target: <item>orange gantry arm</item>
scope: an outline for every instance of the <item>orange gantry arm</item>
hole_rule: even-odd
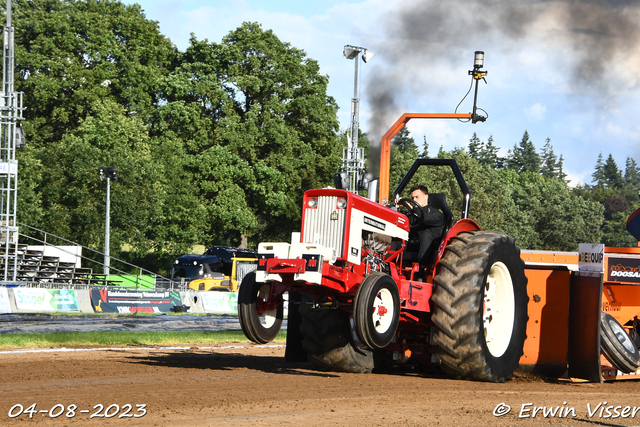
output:
[[[438,119],[471,119],[471,113],[464,114],[450,113],[404,113],[385,134],[381,140],[379,191],[379,195],[378,199],[381,204],[387,204],[389,196],[390,160],[390,152],[391,140],[406,124],[411,118]]]

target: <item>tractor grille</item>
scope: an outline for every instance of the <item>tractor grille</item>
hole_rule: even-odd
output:
[[[241,282],[247,274],[256,270],[257,266],[257,262],[253,261],[237,261],[236,268],[236,281]]]
[[[338,258],[343,256],[342,252],[343,248],[345,228],[346,209],[337,209],[337,197],[329,196],[318,197],[318,205],[316,209],[311,209],[307,208],[303,230],[303,243],[314,243],[335,249]]]

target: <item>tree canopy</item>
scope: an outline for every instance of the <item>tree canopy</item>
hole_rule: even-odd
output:
[[[186,52],[180,52],[144,14],[138,5],[129,6],[113,0],[19,0],[13,11],[16,30],[16,88],[25,93],[27,148],[20,153],[19,221],[100,250],[104,242],[105,184],[98,179],[98,167],[114,166],[121,178],[111,186],[112,253],[117,255],[125,245],[140,256],[151,251],[180,253],[197,244],[256,244],[260,240],[289,239],[290,232],[299,228],[302,191],[330,183],[331,174],[338,168],[341,155],[336,103],[327,93],[328,77],[320,74],[318,63],[256,23],[244,23],[217,43],[192,37]]]
[[[158,89],[176,58],[176,49],[169,40],[160,33],[156,22],[146,19],[138,4],[124,5],[118,1],[32,0],[17,0],[12,12],[15,29],[16,90],[24,92],[27,109],[25,128],[30,137],[30,144],[41,145],[60,140],[69,129],[77,127],[92,110],[95,103],[108,98],[121,105],[128,115],[138,114],[145,121],[152,108],[159,104]]]

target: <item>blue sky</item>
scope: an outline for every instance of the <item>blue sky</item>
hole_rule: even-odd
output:
[[[435,155],[441,146],[446,150],[467,146],[474,131],[484,142],[491,135],[503,155],[520,141],[526,129],[539,151],[549,137],[556,156],[564,155],[564,167],[573,183],[589,183],[600,151],[606,157],[611,153],[622,171],[629,156],[640,162],[640,123],[635,112],[640,100],[640,22],[640,5],[624,6],[625,2],[598,0],[579,1],[552,0],[520,2],[507,0],[462,0],[445,2],[437,0],[296,1],[282,0],[208,0],[138,0],[149,19],[158,21],[161,31],[181,50],[186,49],[191,32],[198,38],[216,42],[245,21],[257,22],[319,62],[322,73],[329,76],[329,93],[338,103],[341,128],[347,129],[354,82],[354,63],[341,55],[345,44],[365,47],[377,55],[367,63],[360,63],[360,128],[374,135],[384,133],[403,112],[453,112],[469,87],[468,70],[472,67],[474,50],[484,50],[488,84],[481,83],[478,104],[490,114],[486,123],[474,124],[443,120],[410,122],[409,128],[418,145],[426,136],[430,154]],[[458,112],[471,112],[472,93],[462,105]]]

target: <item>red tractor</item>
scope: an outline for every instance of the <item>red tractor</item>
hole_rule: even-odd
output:
[[[301,344],[309,360],[321,369],[352,372],[370,372],[377,363],[413,361],[423,364],[440,363],[445,372],[456,378],[500,382],[510,379],[523,352],[527,319],[527,281],[519,248],[511,237],[499,232],[482,231],[476,222],[468,218],[470,192],[454,159],[418,159],[393,194],[400,195],[420,166],[448,166],[453,171],[463,196],[461,219],[454,223],[444,195],[430,193],[429,202],[445,214],[447,222],[435,259],[427,266],[403,262],[410,235],[409,215],[347,191],[332,188],[309,190],[304,195],[301,233],[293,233],[291,243],[261,243],[258,248],[258,269],[244,278],[239,291],[238,309],[241,326],[248,339],[263,344],[274,339],[282,325],[284,294],[289,293],[288,347],[294,345],[298,325],[301,335]],[[297,305],[293,295],[303,295]]]

